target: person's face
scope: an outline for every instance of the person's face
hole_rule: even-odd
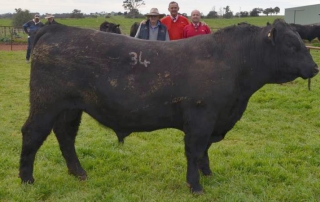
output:
[[[170,12],[171,16],[175,16],[173,17],[177,16],[179,9],[179,7],[177,3],[173,3],[169,5],[168,11]]]
[[[51,22],[53,21],[53,16],[52,18],[48,18],[48,21]]]
[[[35,22],[39,22],[39,18],[35,18]]]
[[[159,19],[159,16],[149,16],[149,19],[152,24],[156,23]]]
[[[199,11],[193,11],[191,14],[191,20],[193,23],[197,23],[200,22],[201,16]]]

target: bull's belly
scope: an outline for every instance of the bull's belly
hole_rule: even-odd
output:
[[[182,130],[183,122],[182,117],[180,113],[176,113],[168,107],[152,107],[144,109],[138,109],[118,108],[111,108],[113,109],[102,107],[95,108],[91,107],[86,107],[84,111],[99,122],[104,125],[115,130],[123,132],[132,132],[147,131],[151,131],[164,128],[174,128]]]

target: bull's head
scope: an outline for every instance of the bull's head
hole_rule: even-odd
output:
[[[275,76],[272,80],[277,83],[281,83],[291,81],[298,77],[302,77],[304,79],[311,78],[317,74],[319,70],[318,69],[317,64],[313,61],[312,57],[297,32],[296,32],[287,24],[281,20],[275,20],[273,25],[265,27],[264,32],[266,41],[273,47],[269,53],[274,61],[270,61],[272,66],[275,67]]]

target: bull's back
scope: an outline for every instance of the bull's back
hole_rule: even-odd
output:
[[[62,32],[52,31],[44,34],[39,38],[34,51],[34,62],[32,66],[32,74],[47,72],[46,76],[55,75],[54,79],[69,82],[69,86],[92,88],[99,89],[101,94],[105,91],[115,94],[121,94],[127,97],[142,98],[152,94],[167,86],[170,93],[174,92],[173,88],[181,82],[181,78],[185,79],[187,71],[185,71],[186,65],[187,60],[179,55],[185,47],[178,50],[174,44],[163,42],[154,42],[135,39],[126,36],[104,33],[91,30],[69,28]],[[46,82],[48,78],[42,77],[43,82]],[[178,59],[175,59],[174,55],[178,55]]]

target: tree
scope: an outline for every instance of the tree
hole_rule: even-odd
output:
[[[141,14],[140,14],[138,9],[133,9],[126,14],[128,15],[125,15],[125,18],[143,18],[145,17]]]
[[[22,27],[23,24],[31,20],[32,18],[33,20],[33,15],[28,11],[30,10],[23,10],[20,8],[15,8],[15,12],[17,12],[13,14],[12,25],[12,26],[17,27]]]
[[[218,18],[219,17],[217,12],[215,11],[210,11],[206,17],[209,18]]]
[[[249,15],[250,14],[246,11],[240,11],[242,12],[238,12],[233,16],[238,17],[248,17]]]
[[[223,18],[232,18],[233,16],[233,12],[231,11],[229,6],[227,6],[223,9],[225,10],[225,14],[223,14]]]
[[[279,7],[275,7],[274,10],[274,11],[277,15],[280,11],[280,8]]]
[[[267,9],[263,10],[263,14],[266,14],[268,16],[270,14],[271,14],[275,13],[274,9],[270,7],[271,8],[265,8]]]
[[[249,15],[250,14],[246,11],[241,11],[240,13],[240,17],[248,17]]]
[[[75,9],[74,9],[71,14],[70,18],[84,18],[84,14],[80,12],[82,11],[81,10]]]
[[[129,17],[130,17],[134,18],[139,16],[139,7],[142,7],[140,6],[145,5],[145,2],[142,0],[125,0],[124,2],[123,0],[123,5],[121,6],[123,6],[125,10],[129,10],[129,14],[128,12]]]
[[[259,14],[264,10],[260,8],[254,8],[251,12],[250,10],[250,15],[251,17],[255,17],[259,16]]]

